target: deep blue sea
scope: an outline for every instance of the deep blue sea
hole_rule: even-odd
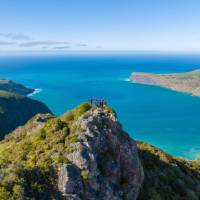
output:
[[[109,99],[108,103],[117,111],[118,117],[124,128],[134,139],[143,140],[155,145],[176,156],[180,156],[192,159],[196,158],[200,151],[200,98],[162,88],[161,87],[149,86],[131,83],[127,79],[133,71],[151,72],[158,73],[182,72],[200,68],[200,55],[188,55],[147,54],[128,54],[80,54],[58,55],[42,55],[0,56],[0,78],[5,78],[14,80],[31,87],[40,89],[42,91],[30,97],[45,102],[53,112],[58,115],[72,108],[81,102],[88,101],[91,97],[104,98]]]

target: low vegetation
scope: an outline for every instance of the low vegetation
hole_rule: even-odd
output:
[[[143,185],[138,200],[199,200],[200,196],[200,164],[199,160],[191,161],[187,161],[183,159],[173,157],[159,149],[151,145],[139,141],[138,145],[140,158],[141,158],[144,170],[145,177]]]
[[[25,96],[29,94],[34,92],[34,89],[28,88],[23,85],[10,80],[2,79],[0,79],[0,90],[9,92],[14,93]]]
[[[177,91],[181,92],[185,92],[191,94],[195,96],[200,96],[200,70],[193,70],[195,71],[181,73],[161,74],[144,73],[140,72],[132,73],[130,80],[136,83],[139,83],[151,85],[158,85],[167,88]]]
[[[0,139],[2,139],[5,135],[6,134],[13,130],[17,127],[24,124],[25,123],[31,118],[38,113],[51,113],[51,112],[47,107],[47,106],[40,102],[20,95],[0,90]]]
[[[58,192],[56,180],[59,167],[63,164],[69,163],[66,154],[74,151],[74,145],[70,145],[79,141],[79,127],[76,120],[82,115],[87,116],[87,110],[96,109],[87,103],[83,103],[74,109],[59,117],[54,117],[51,115],[39,115],[31,119],[24,127],[20,128],[7,136],[4,140],[0,142],[0,199],[5,200],[17,200],[48,199],[60,199],[60,193]],[[173,157],[159,149],[142,142],[138,142],[139,155],[144,169],[145,179],[139,195],[138,200],[199,200],[200,194],[200,160],[190,161]],[[101,174],[106,173],[105,168],[109,162],[117,153],[109,150],[103,157],[100,167]],[[83,181],[86,185],[91,178],[88,170],[82,170],[81,175]],[[126,187],[127,179],[121,179],[120,183],[122,187]],[[120,139],[123,140],[128,136],[119,134]],[[108,112],[113,112],[111,108],[106,108]],[[125,195],[124,199],[128,199]]]
[[[0,199],[12,200],[17,199],[59,199],[59,195],[55,182],[57,174],[56,171],[60,164],[68,163],[65,154],[74,150],[70,143],[78,141],[78,137],[75,132],[75,127],[76,119],[91,108],[90,104],[84,103],[60,117],[48,119],[40,129],[36,131],[32,131],[31,125],[35,124],[33,119],[28,122],[27,128],[20,130],[20,132],[15,132],[8,135],[0,144],[0,195]],[[83,171],[82,174],[83,179],[87,182],[88,176],[87,171]]]

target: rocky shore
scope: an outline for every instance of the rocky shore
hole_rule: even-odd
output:
[[[195,96],[200,96],[200,70],[196,70],[194,71],[182,73],[162,74],[145,73],[141,72],[133,72],[130,77],[129,80],[135,83],[145,84],[150,85],[154,85],[163,87],[174,90],[179,92],[183,92],[188,93]]]

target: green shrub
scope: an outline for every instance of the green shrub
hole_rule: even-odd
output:
[[[44,128],[43,127],[40,131],[39,136],[38,134],[38,139],[43,140],[46,138],[46,132]]]
[[[23,199],[24,195],[24,190],[22,186],[17,184],[15,185],[14,185],[13,189],[14,197],[17,199]]]
[[[66,164],[69,162],[66,158],[60,155],[58,156],[53,159],[56,163],[63,164],[65,163]]]
[[[89,171],[87,170],[82,170],[81,172],[81,176],[84,182],[88,182],[89,178]]]
[[[107,106],[106,105],[105,110],[109,112],[107,113],[113,113],[116,117],[116,113],[112,107]]]
[[[76,135],[68,135],[70,136],[66,137],[65,142],[67,144],[75,142],[77,142],[78,138],[78,136]]]
[[[12,196],[11,195],[5,188],[1,187],[0,188],[0,199],[3,200],[14,200],[14,197]]]
[[[66,122],[65,122],[58,118],[54,118],[49,120],[46,122],[44,129],[45,127],[45,130],[57,131],[63,129],[64,127],[68,127],[67,126]]]
[[[74,118],[75,119],[76,119],[86,112],[91,109],[92,106],[88,103],[83,103],[81,104],[77,107],[75,108],[74,113],[75,111]]]
[[[77,125],[75,123],[71,125],[70,130],[71,132],[75,132],[77,129]]]
[[[61,119],[62,119],[67,122],[75,120],[74,119],[74,113],[72,109],[71,111],[69,111],[62,116],[61,115]]]

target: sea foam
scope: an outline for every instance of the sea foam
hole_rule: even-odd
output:
[[[124,78],[120,80],[128,82],[131,80],[128,78]]]
[[[32,93],[27,96],[30,97],[31,97],[43,91],[42,90],[41,88],[38,88],[33,91],[35,92],[32,92]]]

